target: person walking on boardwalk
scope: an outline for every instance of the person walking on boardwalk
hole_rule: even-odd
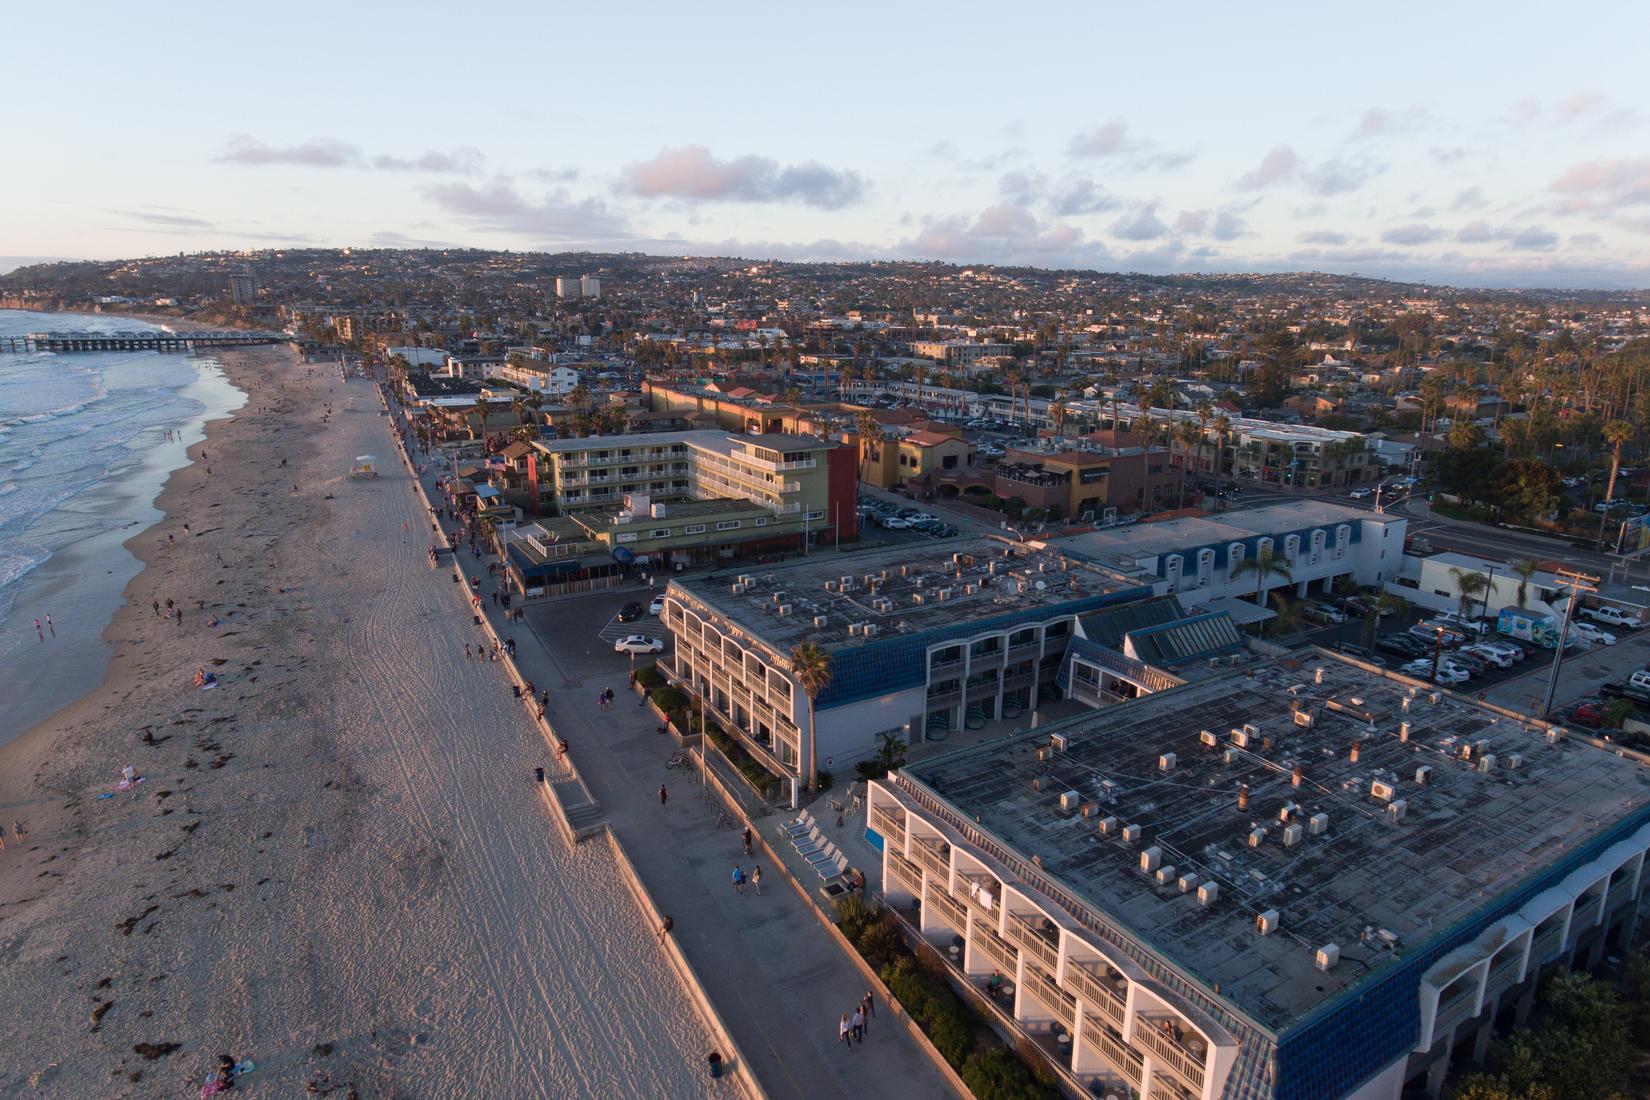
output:
[[[864,1042],[865,1018],[863,1008],[859,1008],[850,1019],[852,1029],[853,1037],[856,1041]]]
[[[851,1049],[852,1043],[852,1033],[849,1017],[845,1012],[841,1016],[839,1024],[839,1041]]]
[[[668,799],[668,790],[665,784],[661,784],[659,791],[659,798],[662,809],[666,808]]]
[[[862,1009],[867,1019],[875,1016],[875,1001],[872,992],[868,990],[865,994],[862,1000]]]
[[[750,876],[750,880],[754,888],[755,895],[761,896],[761,888],[762,872],[759,865],[754,865]]]
[[[753,836],[751,828],[747,825],[743,830],[742,837],[745,855],[749,856],[753,854]]]
[[[742,895],[745,878],[744,873],[738,865],[735,865],[732,871],[732,882],[736,893]]]

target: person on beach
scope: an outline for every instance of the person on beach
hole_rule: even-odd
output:
[[[160,615],[160,604],[158,599],[152,600],[152,606],[157,617]]]
[[[48,630],[55,639],[55,629],[51,616],[48,612],[45,616],[45,624]]]
[[[44,642],[44,635],[40,618],[34,618],[33,623],[40,641]]]
[[[666,785],[662,784],[659,790],[659,798],[662,809],[666,808],[668,797],[668,791]]]
[[[662,946],[666,937],[673,929],[673,920],[670,914],[666,914],[663,918],[660,928],[659,935],[659,941]]]
[[[549,694],[548,689],[542,689],[540,697],[540,702],[541,708],[547,708],[549,699]]]
[[[754,865],[750,876],[750,880],[757,896],[761,896],[761,890],[762,872],[759,865]]]
[[[11,826],[14,836],[18,842],[26,841],[28,834],[19,821],[13,820]]]
[[[466,660],[470,659],[472,655],[471,646],[467,641],[464,645],[465,655]]]

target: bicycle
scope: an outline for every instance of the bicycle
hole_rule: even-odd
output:
[[[689,758],[686,752],[678,751],[667,757],[665,761],[666,769],[685,768],[689,767]]]
[[[718,827],[731,827],[737,824],[736,819],[724,809],[718,809],[713,823]]]

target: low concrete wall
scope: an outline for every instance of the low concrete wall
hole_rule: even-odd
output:
[[[714,1005],[705,993],[696,973],[672,935],[663,936],[662,949],[681,979],[712,1034],[713,1041],[720,1044],[716,1051],[723,1057],[722,1069],[750,1100],[767,1100],[765,1091],[748,1068],[749,1064]],[[611,842],[621,875],[632,892],[643,914],[650,918],[655,929],[662,926],[663,915],[610,828],[602,827]]]

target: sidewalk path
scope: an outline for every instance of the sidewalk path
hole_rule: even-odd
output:
[[[516,663],[523,676],[551,690],[550,720],[558,735],[568,740],[578,767],[618,840],[662,910],[674,918],[674,934],[766,1092],[775,1100],[858,1100],[886,1094],[894,1081],[903,1097],[953,1100],[957,1093],[882,1005],[867,1042],[847,1050],[836,1040],[839,1015],[852,1011],[867,990],[863,976],[828,935],[773,862],[758,854],[764,873],[763,894],[733,892],[730,874],[735,863],[749,871],[738,828],[714,825],[716,807],[701,800],[695,774],[663,767],[675,744],[657,733],[657,719],[626,686],[625,665],[584,655],[587,640],[553,651],[541,638],[563,628],[568,606],[593,601],[613,603],[626,592],[611,591],[545,603],[529,609],[527,624],[502,624],[502,610],[487,600],[485,609],[497,628],[517,641]],[[484,592],[495,586],[485,573],[485,558],[476,559],[461,545],[458,558],[467,573],[482,575]],[[609,685],[620,693],[612,709],[596,707],[595,694]],[[657,791],[662,782],[672,791],[668,806],[661,811]],[[770,841],[775,817],[755,825]],[[634,587],[627,597],[646,603],[648,591]],[[657,619],[636,626],[657,632]]]

